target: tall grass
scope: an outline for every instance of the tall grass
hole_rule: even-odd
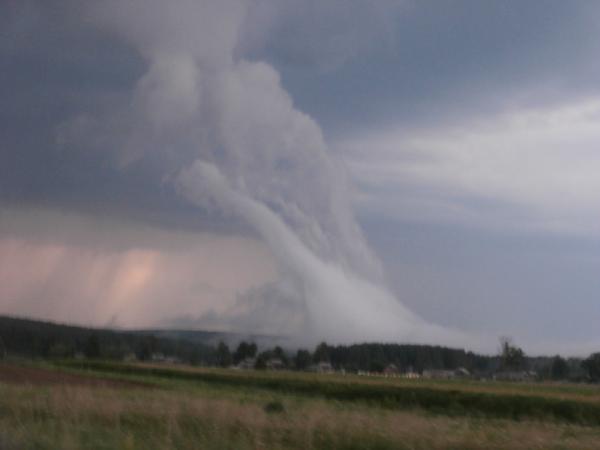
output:
[[[458,384],[448,385],[447,389],[415,384],[406,385],[360,382],[355,379],[347,382],[322,378],[265,374],[251,372],[182,370],[173,368],[141,366],[107,362],[88,362],[65,362],[62,366],[108,373],[154,377],[163,379],[197,381],[215,385],[268,390],[274,392],[314,397],[347,402],[361,402],[389,409],[408,408],[417,408],[442,415],[464,415],[503,418],[518,420],[527,419],[554,420],[585,425],[600,426],[600,402],[593,402],[533,395],[483,392],[461,389]]]
[[[232,399],[210,399],[180,391],[150,390],[127,391],[88,387],[15,387],[0,385],[0,449],[145,449],[304,449],[308,450],[333,449],[508,449],[525,449],[596,448],[600,438],[600,429],[560,424],[503,420],[431,416],[420,412],[393,411],[352,404],[313,399],[301,401],[285,396],[265,396],[262,400],[249,402]],[[275,411],[267,411],[266,398],[283,405]]]

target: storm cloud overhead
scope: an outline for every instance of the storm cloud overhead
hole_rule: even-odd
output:
[[[0,313],[79,323],[128,327],[180,326],[291,335],[297,340],[427,342],[493,350],[498,335],[511,335],[533,352],[556,347],[572,353],[585,352],[598,342],[600,242],[600,161],[599,8],[587,2],[505,2],[501,3],[385,1],[381,2],[207,1],[107,1],[88,3],[9,1],[0,6],[0,94],[4,100],[0,118]]]

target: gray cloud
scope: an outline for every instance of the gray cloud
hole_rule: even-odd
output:
[[[147,63],[147,71],[135,82],[130,96],[121,103],[91,113],[83,112],[63,121],[56,128],[57,141],[62,152],[99,155],[123,177],[130,178],[141,171],[143,179],[169,184],[174,174],[196,160],[194,167],[212,167],[224,179],[215,188],[210,171],[186,170],[183,185],[188,197],[207,214],[236,218],[249,225],[267,243],[282,267],[282,282],[286,283],[291,275],[296,294],[310,311],[308,319],[313,336],[349,340],[357,333],[364,338],[397,338],[428,339],[428,335],[444,336],[446,332],[416,318],[388,293],[373,283],[381,283],[381,269],[354,220],[342,166],[329,156],[320,129],[312,119],[294,108],[291,98],[281,87],[278,73],[268,64],[234,57],[238,34],[246,17],[246,5],[241,2],[198,3],[181,1],[175,9],[161,2],[102,3],[85,11],[98,27],[116,34],[139,51]],[[334,329],[328,324],[334,320],[341,323]],[[239,201],[222,201],[220,197],[236,199],[239,194]]]
[[[269,247],[278,262],[285,282],[290,282],[294,292],[293,302],[297,305],[299,297],[307,312],[306,325],[299,334],[301,340],[312,339],[313,343],[323,339],[335,342],[362,340],[424,342],[444,342],[454,345],[465,345],[468,341],[467,335],[427,323],[407,309],[380,284],[371,282],[359,273],[341,265],[339,260],[322,259],[300,237],[295,229],[286,225],[282,218],[248,193],[232,187],[215,165],[199,161],[181,174],[181,184],[184,194],[192,201],[200,205],[213,201],[217,207],[239,216],[254,228]]]
[[[347,135],[349,131],[363,130],[382,125],[399,124],[408,129],[423,125],[442,124],[469,116],[502,112],[515,107],[549,104],[598,92],[597,81],[600,69],[597,56],[599,48],[597,20],[599,6],[585,1],[561,2],[510,1],[492,4],[473,1],[449,1],[442,4],[434,1],[408,2],[401,3],[388,28],[388,45],[379,45],[367,53],[351,59],[331,72],[314,75],[319,69],[299,71],[282,59],[274,59],[274,65],[282,71],[285,86],[292,94],[300,107],[318,120],[332,136]]]
[[[297,287],[285,280],[280,280],[273,282],[267,283],[246,290],[238,295],[235,302],[224,310],[219,311],[212,309],[196,316],[191,315],[183,316],[167,317],[161,322],[161,326],[192,329],[223,330],[241,333],[255,334],[262,334],[270,336],[278,336],[285,339],[287,343],[304,344],[315,345],[315,337],[307,335],[300,335],[301,331],[307,329],[307,312],[302,298],[298,296]]]
[[[384,0],[376,2],[332,0],[326,2],[311,0],[301,2],[285,0],[275,1],[255,1],[248,12],[248,19],[243,26],[242,33],[244,37],[237,46],[237,51],[250,57],[266,60],[280,68],[289,67],[302,71],[316,71],[321,73],[338,69],[354,59],[373,51],[379,52],[392,50],[395,40],[396,23],[400,14],[406,9],[406,1]]]
[[[199,157],[218,166],[233,187],[274,210],[318,256],[379,279],[376,259],[363,241],[360,228],[353,222],[352,197],[365,223],[393,224],[382,230],[370,225],[365,228],[370,238],[397,238],[409,224],[433,224],[463,228],[465,243],[474,242],[473,229],[490,239],[498,235],[531,236],[541,232],[578,249],[576,257],[554,249],[547,255],[557,263],[521,268],[519,299],[534,297],[527,317],[533,317],[547,292],[540,287],[544,273],[557,282],[552,298],[557,310],[565,311],[561,299],[576,291],[573,310],[594,318],[595,308],[587,299],[599,293],[573,235],[592,246],[597,233],[596,118],[584,107],[598,97],[598,6],[588,2],[506,2],[495,4],[468,1],[436,2],[318,2],[179,2],[176,8],[159,2],[108,2],[85,4],[66,0],[62,2],[4,2],[0,7],[0,202],[4,220],[25,214],[19,234],[11,224],[0,229],[5,238],[58,242],[66,232],[58,226],[43,227],[44,211],[83,213],[93,229],[102,215],[114,224],[93,237],[81,232],[77,246],[90,242],[107,251],[112,233],[120,236],[112,249],[154,246],[144,233],[116,233],[140,223],[172,231],[168,241],[177,241],[174,235],[201,231],[256,239],[259,233],[242,218],[207,202],[199,208],[189,204],[172,186],[179,170]],[[427,318],[455,317],[445,324],[468,327],[471,319],[458,312],[464,304],[482,316],[496,312],[509,329],[513,323],[500,295],[488,297],[486,289],[503,290],[496,277],[469,280],[475,263],[456,271],[457,261],[446,261],[430,273],[412,260],[400,264],[402,249],[383,259],[404,285],[420,279],[420,288],[397,289],[406,304]],[[338,170],[339,159],[349,165],[354,191]],[[565,267],[584,263],[586,275],[579,278]],[[494,258],[500,247],[486,247],[476,258]],[[525,318],[511,329],[516,333],[530,327]],[[586,321],[579,333],[594,334]],[[564,336],[578,334],[572,326]],[[436,255],[430,245],[423,251]]]
[[[424,2],[381,2],[376,9],[361,2],[318,2],[308,5],[291,2],[257,2],[234,18],[240,28],[237,36],[210,40],[231,49],[236,58],[260,58],[271,62],[283,74],[282,83],[291,92],[294,102],[325,125],[326,134],[352,133],[388,124],[407,131],[433,122],[460,120],[461,116],[504,110],[517,104],[559,101],[566,96],[584,95],[595,90],[598,69],[594,6],[585,2],[547,2],[543,8],[532,2],[485,6],[470,2],[452,2],[441,5]],[[146,69],[142,39],[158,39],[169,20],[180,30],[194,28],[185,24],[199,20],[185,1],[179,9],[150,26],[119,25],[119,18],[110,19],[106,6],[95,6],[92,12],[73,2],[48,3],[31,1],[4,4],[0,80],[5,107],[2,123],[2,197],[15,203],[67,204],[71,207],[85,207],[87,197],[105,203],[105,209],[121,202],[153,209],[155,213],[176,200],[165,184],[158,196],[149,180],[154,180],[167,163],[162,142],[158,141],[160,157],[128,168],[129,178],[113,171],[110,157],[132,123],[116,112],[131,101],[130,93]],[[59,137],[76,134],[86,121],[90,129],[85,135],[97,151],[76,152],[78,145],[57,147],[57,124]],[[166,45],[196,52],[201,50],[188,48],[200,35],[201,26],[188,38],[184,30],[169,34]],[[196,143],[180,139],[168,158],[179,159],[182,148],[192,147]],[[146,90],[160,75],[161,65],[157,62],[143,84]],[[94,118],[107,115],[114,118],[108,133]],[[125,13],[134,3],[124,3],[122,17],[140,16],[140,12]],[[323,73],[320,60],[337,61],[330,70]],[[327,50],[329,42],[343,42],[342,50]],[[132,47],[132,39],[142,47],[142,55]],[[287,60],[285,56],[305,62],[299,65]],[[229,26],[222,25],[217,31],[225,34]],[[138,100],[137,109],[150,106]],[[140,146],[131,141],[129,151]],[[157,198],[169,199],[154,206]],[[293,56],[299,50],[307,56]]]
[[[600,99],[592,97],[584,101],[553,108],[519,110],[503,116],[470,121],[453,127],[419,130],[412,134],[397,130],[383,131],[337,144],[343,148],[351,151],[350,166],[356,179],[364,188],[363,206],[376,214],[392,215],[401,220],[421,220],[467,224],[486,228],[550,232],[585,235],[597,238],[600,232],[598,225],[600,218],[595,207],[600,196],[600,185],[597,174],[600,169],[600,161],[594,150],[600,140],[598,121],[600,114]],[[361,150],[369,146],[369,155]]]
[[[246,9],[241,2],[208,3],[182,2],[174,12],[159,1],[151,7],[146,6],[144,14],[125,14],[120,3],[92,9],[92,16],[98,19],[99,25],[126,37],[148,59],[148,71],[136,82],[132,97],[119,109],[112,109],[97,117],[77,116],[60,126],[60,139],[72,148],[92,143],[92,152],[97,143],[116,150],[117,164],[127,168],[146,165],[169,176],[195,159],[200,158],[218,164],[230,179],[276,210],[301,233],[302,239],[321,255],[334,258],[373,276],[378,270],[354,223],[346,194],[344,174],[328,156],[319,127],[308,117],[294,110],[291,99],[280,87],[278,74],[267,64],[233,59],[234,50]],[[216,28],[220,39],[213,39]],[[196,25],[206,22],[206,27]]]

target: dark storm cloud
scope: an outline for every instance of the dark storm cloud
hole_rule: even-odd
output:
[[[248,24],[244,29],[245,39],[239,43],[238,50],[248,56],[267,60],[281,67],[290,67],[295,70],[321,73],[337,69],[353,59],[374,51],[378,53],[391,50],[395,39],[396,24],[400,14],[406,9],[406,2],[395,0],[383,0],[376,2],[370,2],[359,0],[330,0],[326,2],[315,0],[309,0],[300,2],[284,0],[279,2],[259,1],[254,3],[255,7],[250,10]]]
[[[246,57],[265,58],[282,71],[284,85],[290,90],[297,104],[325,125],[325,133],[342,135],[349,126],[354,130],[394,122],[406,127],[442,120],[451,120],[474,111],[501,109],[520,101],[544,102],[565,95],[581,95],[597,89],[598,59],[593,57],[598,46],[597,8],[589,2],[515,2],[487,3],[470,1],[462,2],[382,2],[373,8],[365,2],[257,2],[251,10],[237,52]],[[82,207],[103,203],[103,209],[152,206],[159,210],[179,201],[166,188],[155,186],[156,170],[148,162],[122,172],[115,169],[110,159],[115,149],[99,147],[96,152],[82,152],[57,145],[57,127],[79,113],[93,114],[116,107],[145,70],[145,62],[126,42],[90,23],[78,2],[5,2],[2,7],[0,50],[1,139],[0,196],[6,202]],[[168,201],[153,203],[166,196]]]
[[[57,143],[57,128],[60,123],[81,111],[93,111],[131,87],[139,68],[139,61],[135,54],[89,27],[79,23],[69,2],[5,2],[2,7],[2,32],[0,42],[0,96],[4,99],[0,114],[0,159],[0,199],[7,204],[74,208],[86,207],[119,200],[113,189],[123,187],[122,177],[110,168],[105,154],[68,151]]]
[[[393,14],[392,26],[385,25],[386,34],[370,50],[325,73],[318,73],[318,65],[303,64],[303,70],[284,58],[275,58],[276,65],[282,70],[284,83],[294,96],[300,107],[315,117],[334,135],[345,134],[350,127],[363,128],[400,121],[407,127],[434,122],[454,121],[465,115],[495,112],[520,104],[552,102],[568,96],[581,96],[598,91],[597,80],[600,73],[600,65],[596,56],[599,50],[598,5],[590,2],[530,1],[486,2],[470,1],[416,1],[403,3]],[[296,35],[295,40],[302,42],[303,36]]]
[[[55,209],[126,218],[173,228],[200,228],[224,231],[243,230],[239,226],[189,207],[174,191],[172,184],[159,182],[165,173],[154,161],[143,161],[122,171],[115,163],[116,150],[109,140],[83,145],[64,143],[65,123],[81,114],[91,117],[121,106],[146,68],[141,56],[125,42],[91,24],[82,13],[82,6],[74,2],[6,2],[1,6],[0,65],[0,97],[4,100],[0,112],[0,203],[6,207]]]
[[[56,2],[25,1],[3,3],[1,18],[3,32],[0,39],[0,94],[4,102],[0,114],[0,199],[5,205],[73,209],[95,214],[125,215],[148,220],[190,223],[197,221],[199,214],[188,209],[169,183],[157,183],[165,174],[165,159],[155,154],[124,168],[118,167],[118,133],[127,133],[126,129],[101,129],[105,124],[95,122],[98,116],[112,116],[130,101],[130,93],[149,65],[129,42],[100,20],[96,20],[83,5],[72,1]],[[359,17],[369,17],[371,23],[383,13],[370,13],[365,4],[359,3],[345,12],[347,5],[337,2],[326,5],[315,2],[305,7],[293,2],[272,3],[259,1],[252,8],[239,46],[238,57],[262,57],[270,54],[307,60],[318,65],[336,66],[355,55],[357,47],[364,47],[362,33],[376,27],[369,26],[356,27]],[[229,222],[204,214],[202,218],[210,228],[212,222],[227,228]],[[88,127],[80,140],[72,139],[73,129],[84,122]],[[290,37],[280,40],[279,33],[287,33]],[[263,31],[276,34],[275,40]]]
[[[19,148],[19,139],[28,127],[39,136],[7,157],[4,197],[6,206],[82,211],[92,215],[151,216],[163,226],[165,218],[185,219],[180,194],[212,219],[244,224],[258,234],[279,264],[278,283],[292,283],[296,295],[305,303],[313,337],[350,340],[359,332],[362,338],[434,340],[441,338],[463,340],[462,334],[432,325],[410,313],[380,283],[381,269],[354,220],[343,167],[330,158],[320,128],[309,116],[295,109],[288,93],[281,87],[279,74],[267,63],[233,56],[247,7],[244,2],[196,2],[181,0],[174,9],[161,2],[108,2],[86,8],[75,17],[91,21],[91,34],[81,31],[76,20],[71,28],[70,14],[64,11],[67,36],[77,40],[74,58],[85,60],[80,70],[68,75],[70,59],[62,61],[61,56],[37,58],[29,53],[28,31],[48,32],[50,45],[61,46],[66,55],[70,49],[61,31],[55,36],[55,11],[29,3],[15,14],[25,26],[12,27],[10,38],[23,45],[22,53],[5,52],[3,56],[15,64],[21,54],[41,64],[58,65],[40,75],[41,93],[51,98],[49,102],[25,95],[34,78],[16,85],[23,100],[24,119],[20,129],[6,127],[8,142]],[[77,54],[80,44],[93,51],[99,30],[122,39],[119,51],[126,56],[130,44],[143,58],[144,73],[119,87],[93,79],[102,78],[102,72],[86,78],[85,57]],[[131,301],[154,281],[158,262],[165,256],[155,249],[134,250],[114,257],[123,270],[111,274],[106,311]],[[53,244],[32,245],[8,235],[2,257],[8,260],[19,253],[32,260],[38,253],[48,259],[47,271],[59,280],[56,292],[75,284],[63,280],[79,249]],[[94,244],[81,251],[91,267],[105,267],[113,256],[94,255]],[[352,40],[325,53],[327,60],[339,54],[338,65],[351,55]],[[13,294],[19,299],[28,291],[16,281],[2,298]],[[25,285],[48,281],[35,270],[32,278],[20,277]],[[91,83],[93,87],[69,82],[71,75]],[[87,269],[79,276],[88,288],[98,281],[83,276]],[[47,315],[60,293],[43,304]],[[44,54],[43,42],[34,42],[30,47]],[[178,292],[186,298],[193,298],[194,292]],[[330,326],[334,316],[340,324],[335,329]],[[130,68],[133,73],[137,64],[134,56]],[[28,61],[19,67],[26,71]]]
[[[394,288],[404,302],[426,318],[467,329],[520,336],[590,340],[597,315],[597,241],[589,237],[598,231],[597,206],[597,125],[600,66],[599,5],[581,1],[403,1],[254,1],[232,49],[234,58],[269,62],[281,75],[281,84],[291,95],[295,107],[315,118],[333,144],[333,152],[348,162],[356,184],[357,204],[365,231],[385,261]],[[162,235],[134,236],[135,223],[153,224],[173,230],[188,229],[255,235],[241,219],[191,206],[173,187],[174,168],[189,161],[192,138],[170,139],[178,155],[150,152],[123,161],[119,146],[135,123],[126,112],[133,107],[132,93],[152,63],[151,50],[159,37],[194,54],[184,29],[150,28],[131,2],[121,3],[136,14],[101,18],[77,1],[8,1],[0,3],[0,211],[29,210],[14,223],[0,227],[0,236],[18,240],[3,244],[8,255],[17,254],[24,245],[32,261],[57,249],[32,249],[19,241],[63,227],[62,236],[70,235],[68,221],[40,219],[35,210],[84,213],[90,221],[77,225],[81,237],[61,240],[74,242],[112,240],[129,251]],[[230,323],[259,327],[260,308],[234,315]],[[274,164],[277,173],[293,172],[298,167],[289,157]],[[94,219],[110,215],[111,225],[94,238]],[[125,255],[154,269],[154,255]],[[163,145],[142,127],[142,141],[150,147]],[[550,229],[580,237],[535,234]],[[79,261],[78,251],[70,249],[62,259]],[[63,289],[62,280],[55,290],[57,298],[78,287]],[[277,75],[266,65],[261,68],[271,83]],[[83,268],[95,267],[94,258],[85,254]],[[535,109],[540,117],[520,113],[529,107]],[[183,296],[193,303],[193,287]],[[99,265],[112,266],[112,256]],[[561,317],[569,322],[558,331]],[[70,274],[67,262],[59,272]],[[121,226],[127,233],[112,232]]]

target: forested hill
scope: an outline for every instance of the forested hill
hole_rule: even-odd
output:
[[[150,359],[153,354],[169,355],[186,362],[210,364],[214,362],[214,346],[197,340],[193,342],[187,339],[166,337],[156,332],[115,330],[67,325],[28,319],[0,316],[0,344],[7,354],[28,357],[55,357],[59,358],[79,356],[118,359],[133,357],[140,359]]]
[[[376,371],[383,370],[387,364],[392,363],[401,368],[407,368],[419,372],[429,369],[451,370],[463,367],[471,371],[484,371],[496,369],[499,363],[497,357],[481,355],[459,349],[431,345],[397,344],[365,343],[361,344],[333,346],[328,349],[329,359],[333,365],[343,367],[352,370],[367,370]]]
[[[243,340],[257,343],[260,351],[277,345],[286,346],[282,338],[258,335],[252,336],[230,333],[195,330],[115,330],[66,325],[28,319],[0,316],[0,339],[9,354],[31,357],[68,357],[79,356],[121,359],[134,356],[138,359],[149,359],[154,354],[160,354],[178,359],[184,362],[207,364],[219,364],[216,348],[219,342],[224,342],[233,347]],[[454,369],[460,367],[481,370],[494,366],[494,357],[477,355],[460,349],[423,345],[380,344],[374,343],[345,346],[331,346],[323,343],[310,353],[310,360],[317,362],[323,360],[330,361],[334,367],[350,370],[378,370],[392,363],[404,369],[410,368],[419,371],[427,369]]]
[[[329,345],[323,342],[311,351],[296,348],[279,337],[192,330],[115,330],[66,325],[28,319],[0,316],[0,358],[6,355],[34,358],[93,358],[137,360],[158,360],[224,367],[239,363],[246,358],[256,358],[258,368],[270,359],[280,360],[284,368],[304,370],[319,362],[328,362],[334,370],[380,372],[392,365],[400,372],[422,372],[428,370],[453,370],[465,368],[474,375],[489,376],[499,371],[534,371],[541,376],[559,379],[584,377],[580,359],[553,357],[527,357],[519,347],[508,345],[504,355],[482,355],[464,350],[430,345],[365,343],[349,345]]]

